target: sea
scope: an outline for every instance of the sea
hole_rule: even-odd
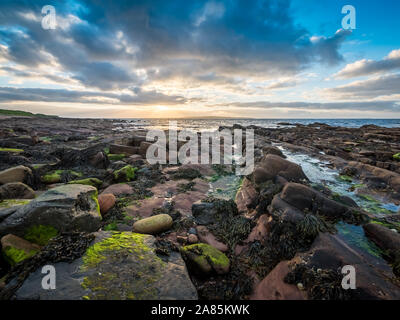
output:
[[[158,129],[165,130],[169,128],[170,121],[176,121],[178,130],[190,130],[192,131],[207,130],[211,131],[216,130],[221,126],[231,126],[235,124],[239,124],[243,126],[247,126],[254,125],[267,128],[279,128],[292,126],[296,124],[301,124],[306,125],[314,123],[323,123],[332,126],[337,126],[353,128],[357,128],[366,125],[375,125],[383,127],[392,128],[400,127],[400,119],[240,119],[237,118],[233,119],[115,119],[115,130],[122,131],[136,129]]]

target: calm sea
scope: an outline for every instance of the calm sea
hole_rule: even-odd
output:
[[[180,130],[185,129],[197,131],[202,129],[215,130],[220,126],[231,126],[235,124],[239,124],[245,126],[254,125],[262,127],[271,128],[285,127],[286,126],[278,123],[288,123],[292,125],[297,123],[305,125],[317,122],[320,123],[324,123],[332,126],[353,127],[359,127],[370,124],[389,128],[400,127],[400,119],[203,119],[197,119],[193,120],[189,119],[177,119],[177,126]],[[168,128],[170,120],[162,119],[122,119],[115,123],[115,129],[121,130],[142,129],[146,129],[155,128],[164,130]]]

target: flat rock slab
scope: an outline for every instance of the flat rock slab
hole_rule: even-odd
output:
[[[148,235],[142,235],[129,232],[116,233],[104,232],[98,232],[95,239],[84,256],[71,263],[54,263],[57,277],[56,290],[43,290],[41,284],[43,276],[40,268],[30,275],[16,293],[16,299],[67,300],[132,300],[170,300],[179,299],[192,300],[197,299],[197,292],[190,279],[184,262],[179,253],[173,251],[166,261],[159,258],[154,252],[155,247],[154,243],[155,237]]]

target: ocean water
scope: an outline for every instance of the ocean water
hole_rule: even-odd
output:
[[[231,126],[235,124],[239,124],[243,126],[247,126],[254,125],[269,128],[276,128],[289,126],[280,124],[281,123],[286,123],[293,125],[297,123],[305,125],[318,122],[334,126],[338,126],[356,128],[365,125],[375,125],[389,128],[400,127],[400,119],[179,119],[175,120],[171,119],[121,119],[115,122],[115,130],[150,129],[157,129],[166,130],[169,126],[169,121],[177,121],[177,126],[180,131],[184,129],[196,131],[203,130],[216,130],[220,126]]]

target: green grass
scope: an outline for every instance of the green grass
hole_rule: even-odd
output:
[[[39,114],[34,114],[30,112],[23,111],[17,110],[12,110],[0,109],[0,115],[11,116],[19,116],[38,117],[56,117],[58,116]]]

